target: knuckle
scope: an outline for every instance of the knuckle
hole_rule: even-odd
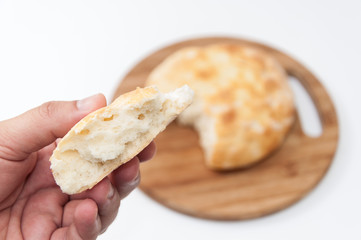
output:
[[[55,112],[56,112],[56,103],[54,101],[50,101],[43,104],[38,108],[38,112],[41,117],[47,119],[47,118],[51,118],[53,117]]]

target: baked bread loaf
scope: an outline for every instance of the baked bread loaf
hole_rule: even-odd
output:
[[[189,106],[193,98],[193,91],[188,86],[184,86],[175,90],[172,92],[163,94],[155,87],[151,86],[146,88],[138,88],[131,92],[122,95],[108,106],[100,109],[90,114],[77,123],[62,139],[58,144],[50,159],[51,163],[51,169],[56,182],[64,193],[73,194],[81,192],[94,186],[115,169],[133,158],[153,140],[157,134],[164,130],[168,124],[176,118],[185,108]]]
[[[284,139],[294,120],[294,110],[293,95],[287,81],[287,77],[284,70],[276,60],[260,50],[244,46],[229,44],[219,44],[202,47],[187,47],[179,50],[168,57],[150,73],[145,85],[157,85],[161,91],[169,91],[185,84],[189,85],[195,92],[195,98],[193,104],[177,118],[182,124],[194,126],[200,137],[200,143],[204,150],[206,165],[211,168],[223,170],[244,167],[263,159],[279,146]]]

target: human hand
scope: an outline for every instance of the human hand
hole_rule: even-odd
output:
[[[56,140],[62,137],[82,118],[91,112],[106,105],[106,101],[103,95],[99,94],[80,101],[64,102],[48,102],[15,118],[0,122],[0,239],[96,239],[98,235],[106,230],[116,216],[121,199],[128,195],[139,183],[139,162],[150,159],[154,155],[155,146],[153,142],[134,158],[114,171],[90,190],[71,196],[64,194],[56,184],[50,170],[50,164],[49,159],[56,145]]]

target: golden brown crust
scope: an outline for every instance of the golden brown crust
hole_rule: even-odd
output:
[[[230,169],[245,166],[260,160],[266,156],[281,144],[294,119],[294,111],[293,96],[287,81],[286,74],[278,62],[264,52],[252,48],[236,45],[219,44],[203,47],[190,47],[182,49],[170,56],[150,74],[147,85],[157,85],[161,91],[168,91],[187,83],[196,93],[196,99],[202,102],[202,114],[208,118],[215,120],[214,130],[217,139],[211,149],[211,153],[206,163],[210,168],[221,169]]]

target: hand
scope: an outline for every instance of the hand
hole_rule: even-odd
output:
[[[51,173],[49,159],[56,145],[56,140],[64,136],[70,129],[76,123],[87,114],[107,104],[103,95],[99,94],[80,101],[64,102],[48,102],[15,118],[0,122],[0,239],[35,239],[39,240],[46,239],[96,239],[98,235],[106,230],[116,216],[120,201],[132,191],[139,183],[139,162],[150,159],[156,150],[153,142],[133,159],[120,167],[90,190],[71,196],[64,194],[56,184]]]

